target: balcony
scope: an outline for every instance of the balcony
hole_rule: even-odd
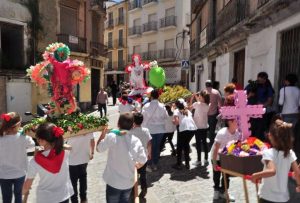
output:
[[[90,44],[91,51],[91,55],[96,56],[101,56],[106,57],[108,49],[107,46],[104,45],[104,44],[97,42],[95,42],[91,41]]]
[[[206,3],[207,0],[192,0],[191,3],[191,7],[192,13],[196,13],[201,10],[202,6]]]
[[[167,17],[160,19],[160,29],[175,28],[176,28],[176,16],[167,16]]]
[[[270,1],[271,0],[258,0],[257,7],[258,8],[262,7],[264,5]]]
[[[141,9],[142,5],[141,4],[141,0],[135,0],[130,2],[129,1],[128,7],[128,11],[131,12],[135,11],[139,9]]]
[[[120,16],[117,18],[116,18],[115,22],[116,20],[116,25],[124,25],[125,24],[125,20],[124,16]]]
[[[200,37],[196,37],[198,38],[193,39],[190,44],[190,52],[191,56],[194,56],[200,49]]]
[[[168,49],[164,49],[159,51],[159,58],[162,59],[175,59],[176,57],[176,49],[174,48],[170,48]]]
[[[116,40],[115,39],[114,45],[115,43],[115,47],[119,48],[123,48],[127,46],[125,46],[126,39],[124,38],[120,38]]]
[[[114,20],[113,19],[109,19],[106,23],[106,27],[105,25],[106,29],[112,29],[114,26]]]
[[[217,17],[216,28],[217,36],[219,36],[249,16],[249,1],[247,0],[231,0],[223,9],[223,10],[218,13]]]
[[[157,4],[158,2],[158,0],[143,0],[143,4],[142,7],[146,7]]]
[[[106,45],[109,50],[110,50],[114,48],[113,44],[114,45],[113,41],[108,40],[110,41],[106,42]]]
[[[142,32],[141,30],[141,26],[134,26],[130,28],[129,27],[129,31],[128,34],[130,38],[131,36],[131,38],[140,36]]]
[[[157,60],[158,56],[157,55],[157,51],[147,51],[149,52],[144,52],[142,55],[143,60]]]
[[[72,52],[77,52],[86,53],[86,38],[82,38],[80,37],[74,36],[67,34],[57,34],[57,38],[58,42],[61,42],[65,44],[69,47]]]
[[[153,21],[143,24],[143,33],[152,33],[157,31],[157,21]]]

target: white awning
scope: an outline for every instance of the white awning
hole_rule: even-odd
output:
[[[124,74],[127,72],[123,71],[112,70],[110,71],[105,71],[104,74],[107,75],[111,75],[120,74]]]

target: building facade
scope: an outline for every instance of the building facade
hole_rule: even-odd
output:
[[[166,84],[179,84],[186,83],[186,75],[187,71],[182,71],[181,66],[181,60],[189,59],[189,38],[187,26],[190,20],[190,1],[174,0],[136,0],[132,1],[129,1],[128,10],[128,62],[131,63],[131,58],[132,54],[141,54],[143,61],[148,61],[157,60],[159,65],[165,69],[166,77]]]
[[[281,87],[283,79],[287,73],[295,73],[300,76],[299,68],[300,64],[299,55],[300,57],[300,2],[292,0],[281,1],[279,0],[206,0],[192,0],[191,36],[191,73],[190,82],[191,90],[198,91],[205,88],[205,80],[209,79],[220,82],[221,91],[223,86],[232,80],[232,78],[236,78],[241,85],[246,86],[249,79],[256,80],[256,74],[262,71],[267,72],[276,92]]]
[[[128,7],[128,1],[122,1],[122,2],[112,5],[107,8],[107,15],[105,25],[105,31],[104,38],[105,44],[108,48],[108,53],[107,55],[108,61],[105,65],[105,87],[111,84],[112,81],[115,81],[117,85],[122,81],[124,81],[128,79],[124,71],[127,64],[127,54],[128,56],[127,47],[127,37],[128,27],[127,21],[128,13],[127,15]]]
[[[73,59],[77,59],[83,61],[87,67],[91,69],[91,79],[84,84],[80,85],[74,90],[80,107],[84,110],[91,107],[91,105],[95,104],[98,91],[104,84],[104,64],[106,61],[106,54],[107,50],[104,44],[104,24],[106,12],[104,1],[94,0],[55,0],[45,0],[43,1],[39,1],[39,7],[40,11],[43,16],[41,23],[43,27],[43,33],[38,42],[38,50],[41,54],[49,44],[55,42],[62,42],[69,46],[71,53],[70,57]],[[34,86],[32,89],[33,93],[32,104],[34,112],[37,104],[42,103],[46,103],[50,100],[46,95],[46,90]]]

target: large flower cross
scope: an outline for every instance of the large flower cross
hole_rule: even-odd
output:
[[[236,119],[238,123],[239,130],[242,134],[242,140],[244,140],[250,136],[251,134],[250,129],[249,131],[250,126],[249,119],[252,118],[261,118],[262,116],[265,112],[265,108],[263,108],[263,105],[247,105],[247,96],[245,91],[241,90],[239,91],[235,91],[235,106],[225,106],[220,108],[220,112],[223,119]]]

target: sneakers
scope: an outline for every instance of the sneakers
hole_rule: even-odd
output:
[[[193,165],[197,166],[201,165],[201,161],[196,161],[192,163],[194,164]]]
[[[153,171],[150,166],[147,166],[146,169],[146,171],[151,173]]]
[[[214,191],[213,200],[218,200],[220,197],[220,192],[218,191]]]
[[[225,192],[223,193],[219,193],[219,197],[223,199],[227,199],[226,193]],[[229,192],[228,194],[230,203],[231,202],[235,202],[235,200],[234,196],[232,196]]]

